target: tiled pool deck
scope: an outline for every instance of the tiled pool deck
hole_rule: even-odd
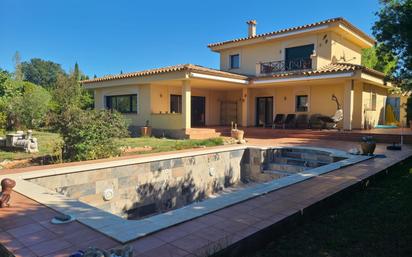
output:
[[[280,221],[293,214],[298,213],[312,205],[395,164],[412,155],[412,147],[404,146],[402,151],[394,152],[386,151],[385,145],[378,145],[376,153],[386,155],[386,158],[375,158],[325,174],[310,179],[234,205],[215,212],[172,227],[131,242],[135,252],[135,256],[204,256],[212,251],[221,247],[233,244],[255,233]],[[118,242],[77,222],[64,225],[52,225],[49,220],[56,214],[53,210],[17,193],[13,193],[13,207],[0,210],[0,242],[17,256],[65,256],[77,250],[92,246],[108,249],[120,245]],[[295,145],[334,148],[347,150],[356,145],[352,142],[315,140],[294,138],[295,139],[253,139],[249,140],[249,144],[263,146]],[[1,175],[14,173],[17,171],[1,171]],[[28,172],[34,169],[28,170],[18,170],[17,172]]]

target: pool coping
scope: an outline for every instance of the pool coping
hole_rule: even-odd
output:
[[[348,158],[347,159],[295,174],[276,180],[267,182],[226,194],[222,194],[218,197],[190,204],[178,209],[140,220],[127,220],[115,215],[101,210],[80,201],[71,199],[54,191],[25,180],[25,179],[79,172],[90,170],[134,164],[155,161],[200,155],[236,150],[255,148],[263,150],[288,147],[233,146],[222,149],[208,149],[191,153],[177,153],[159,156],[145,157],[127,160],[112,161],[105,163],[78,165],[70,167],[59,168],[9,175],[7,177],[14,179],[18,182],[14,190],[24,195],[59,212],[67,214],[74,215],[79,222],[96,230],[122,243],[125,243],[148,235],[161,230],[205,215],[227,207],[268,193],[332,171],[347,166],[372,158],[372,156],[351,155],[343,151],[329,148],[309,147],[303,147],[293,146],[293,148],[308,149],[331,152],[331,156]]]

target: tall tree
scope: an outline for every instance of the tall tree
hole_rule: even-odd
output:
[[[397,63],[397,58],[395,57],[390,53],[383,53],[380,49],[380,45],[370,48],[364,49],[362,52],[362,65],[367,67],[384,73],[387,77],[391,78],[393,73],[396,69]],[[379,52],[384,55],[383,56],[379,56]]]
[[[81,78],[81,74],[78,63],[76,61],[74,68],[73,75],[74,77],[78,82]]]
[[[46,88],[51,88],[55,86],[57,79],[59,75],[66,76],[66,72],[62,69],[60,64],[55,63],[51,61],[46,61],[38,58],[34,58],[27,62],[22,62],[21,66],[23,74],[23,79]]]
[[[412,0],[380,0],[382,7],[376,14],[378,16],[378,20],[373,27],[373,34],[381,45],[378,52],[378,57],[381,61],[388,53],[398,58],[398,63],[396,71],[393,72],[394,77],[400,82],[403,87],[412,88]]]
[[[13,57],[13,61],[15,70],[14,76],[15,74],[15,78],[17,81],[21,81],[23,80],[23,76],[21,64],[21,57],[19,52],[17,51],[16,51]]]

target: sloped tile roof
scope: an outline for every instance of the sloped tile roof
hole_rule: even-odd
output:
[[[148,76],[180,71],[191,71],[200,72],[212,75],[222,76],[227,77],[241,79],[248,79],[248,77],[243,75],[227,72],[205,67],[199,65],[189,64],[181,64],[159,68],[152,69],[115,75],[109,75],[93,79],[85,80],[81,81],[81,83],[85,84],[89,83],[106,81],[120,79]]]
[[[211,48],[218,46],[221,46],[227,44],[232,43],[249,40],[259,38],[277,35],[289,32],[302,30],[310,28],[317,27],[322,25],[340,22],[342,23],[351,29],[355,31],[363,37],[367,39],[368,41],[375,42],[375,40],[365,33],[363,32],[348,21],[341,17],[336,17],[338,18],[333,18],[313,23],[300,26],[294,27],[289,28],[276,31],[260,34],[254,35],[256,36],[244,37],[238,38],[226,41],[209,44],[208,47]]]
[[[295,71],[287,71],[258,77],[242,75],[213,69],[191,64],[177,65],[160,68],[141,71],[116,75],[110,75],[94,79],[81,81],[83,84],[106,81],[129,78],[147,76],[179,71],[192,71],[225,77],[249,80],[262,80],[270,78],[274,78],[297,77],[319,75],[348,72],[359,70],[363,72],[380,78],[384,78],[386,74],[366,67],[365,66],[348,63],[332,63],[327,65],[326,65],[317,70]]]
[[[384,78],[385,74],[381,72],[365,67],[365,66],[348,63],[331,63],[324,66],[317,70],[296,71],[292,72],[283,72],[255,78],[255,79],[274,78],[278,78],[298,76],[305,76],[320,75],[334,73],[339,73],[346,72],[355,71],[359,70],[363,72],[380,78]]]

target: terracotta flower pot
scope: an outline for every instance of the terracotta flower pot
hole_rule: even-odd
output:
[[[362,142],[360,143],[362,151],[363,154],[366,155],[371,155],[373,154],[376,147],[376,142],[372,141],[367,141],[369,142]]]
[[[237,140],[243,140],[244,135],[244,131],[242,130],[237,130],[233,129],[232,131],[231,129],[231,137],[236,139]]]
[[[141,127],[140,132],[141,130],[141,137],[150,137],[152,134],[152,128],[149,126],[143,126],[145,127]]]

